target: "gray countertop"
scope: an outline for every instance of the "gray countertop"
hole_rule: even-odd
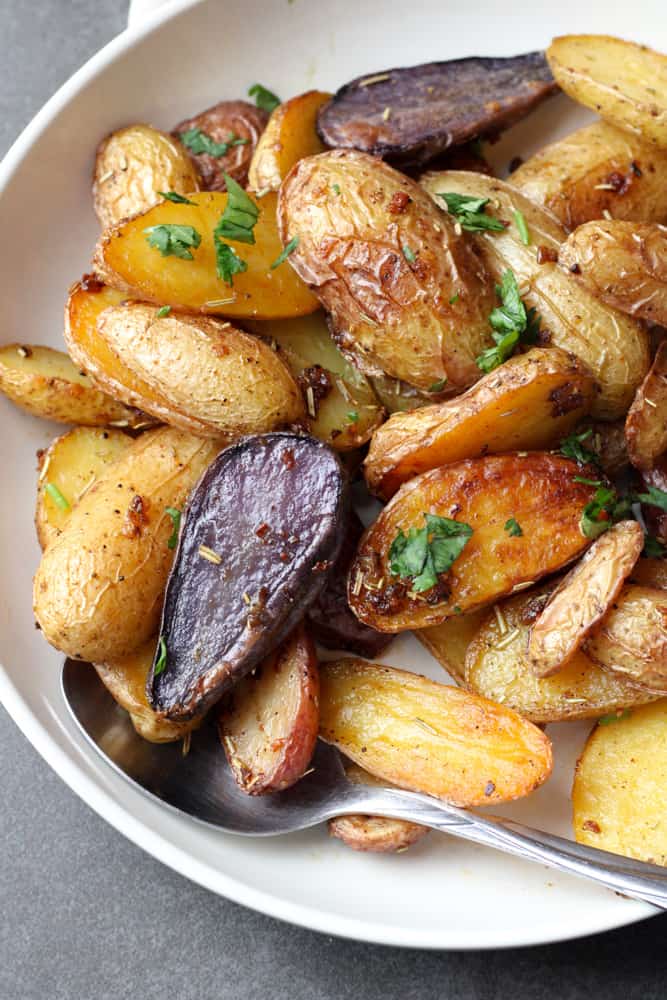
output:
[[[168,1000],[347,1000],[425,1000],[447,998],[590,998],[650,1000],[664,996],[663,977],[667,971],[663,934],[667,931],[667,916],[623,930],[557,946],[489,953],[434,953],[385,948],[338,940],[283,924],[217,897],[183,879],[133,846],[77,799],[39,757],[0,708],[0,905],[0,1000]],[[0,0],[0,35],[4,40],[0,74],[0,145],[2,153],[56,87],[125,24],[127,4],[121,0]]]

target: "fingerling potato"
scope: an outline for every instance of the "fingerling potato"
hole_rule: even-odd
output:
[[[360,814],[350,814],[329,819],[328,826],[329,834],[354,850],[375,853],[401,853],[420,840],[429,832],[429,828],[410,821],[385,817]],[[346,776],[351,783],[372,786],[387,787],[387,782],[378,779],[357,765],[350,762],[346,766]]]
[[[667,451],[667,342],[663,341],[658,348],[651,368],[638,390],[626,417],[625,430],[629,458],[634,466],[642,470],[652,469],[659,457]]]
[[[635,583],[657,589],[667,590],[667,560],[660,558],[645,558],[640,559],[634,567],[630,578],[630,582]]]
[[[265,130],[257,144],[250,162],[248,174],[249,189],[257,192],[278,191],[282,181],[297,162],[303,158],[323,152],[325,147],[316,131],[317,112],[332,97],[329,93],[312,90],[281,103],[272,113]]]
[[[629,584],[624,587],[616,601],[594,634],[586,640],[584,648],[588,656],[601,666],[649,690],[663,693],[667,692],[667,592],[658,589]]]
[[[489,613],[487,607],[467,614],[454,615],[439,625],[417,630],[414,635],[432,655],[459,686],[465,686],[465,658],[468,647],[486,621]]]
[[[225,172],[244,188],[248,178],[249,166],[258,142],[267,124],[268,116],[265,111],[245,101],[223,101],[190,118],[185,120],[175,127],[173,134],[187,150],[196,170],[200,174],[203,190],[226,191]]]

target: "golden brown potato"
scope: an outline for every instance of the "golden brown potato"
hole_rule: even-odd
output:
[[[484,232],[473,237],[489,269],[498,283],[508,268],[514,272],[526,308],[535,308],[541,323],[541,342],[574,353],[588,368],[600,387],[600,393],[594,403],[593,416],[609,420],[624,416],[634,394],[650,364],[647,333],[637,321],[601,303],[554,262],[554,255],[564,234],[562,228],[548,212],[531,202],[520,192],[504,182],[478,174],[449,171],[425,176],[421,183],[441,205],[445,203],[436,196],[443,191],[489,198],[499,219],[514,220],[517,209],[522,213],[528,229],[529,245],[521,241],[515,221],[502,232]]]
[[[315,645],[304,628],[300,625],[271,656],[235,686],[219,717],[218,726],[220,738],[236,782],[245,793],[254,795],[283,790],[298,781],[307,769],[313,754],[317,738],[319,721],[319,679]]]
[[[153,662],[157,639],[153,637],[139,647],[135,652],[112,662],[94,665],[95,670],[103,683],[120,706],[128,712],[133,725],[138,734],[150,742],[160,743],[176,741],[182,739],[200,725],[201,719],[197,718],[184,722],[175,723],[158,715],[149,704],[146,695],[146,680]]]
[[[467,649],[488,617],[488,609],[484,608],[467,614],[454,615],[439,625],[417,630],[414,635],[432,655],[459,686],[465,686],[465,660]]]
[[[592,731],[576,769],[572,795],[575,839],[580,843],[659,865],[667,865],[667,828],[664,819],[667,808],[667,760],[665,734],[667,730],[667,698],[624,714],[615,720],[605,720]]]
[[[278,191],[282,181],[297,162],[303,158],[323,152],[325,148],[316,131],[317,115],[320,107],[332,96],[328,93],[311,90],[280,104],[272,113],[267,126],[257,145],[251,160],[248,173],[249,189],[257,192]]]
[[[625,427],[628,455],[633,465],[642,470],[651,469],[667,449],[667,341],[663,341],[658,348],[651,369],[638,389],[626,419]]]
[[[267,113],[254,105],[244,101],[223,101],[180,123],[173,131],[176,138],[186,147],[202,181],[202,189],[208,190],[226,191],[224,176],[225,172],[242,186],[246,186],[249,168],[255,149],[268,121]]]
[[[396,632],[438,624],[453,615],[478,609],[565,566],[590,544],[579,528],[584,507],[592,500],[595,488],[573,479],[581,472],[573,461],[554,455],[537,452],[484,457],[464,461],[427,472],[403,485],[363,537],[349,575],[348,600],[358,619],[382,632]],[[433,531],[453,532],[457,521],[469,530],[458,529],[460,542],[473,531],[447,574],[431,574],[426,558],[435,559],[440,543]],[[445,519],[444,525],[429,522],[429,543],[426,547],[427,515]],[[414,538],[416,531],[423,532],[421,547]],[[437,580],[426,590],[428,576]]]
[[[453,686],[439,684],[416,674],[360,660],[348,659],[321,664],[321,703],[320,736],[376,777],[408,789],[429,794],[463,807],[495,804],[525,796],[545,781],[552,769],[551,743],[542,731],[511,711]]]
[[[217,276],[214,232],[227,204],[228,193],[206,192],[193,195],[191,204],[160,203],[148,211],[110,229],[103,233],[96,249],[93,264],[96,273],[107,284],[129,295],[162,306],[167,304],[175,310],[236,317],[266,319],[291,318],[312,313],[318,306],[318,301],[287,261],[272,269],[283,250],[276,226],[276,195],[270,192],[260,200],[253,197],[260,212],[253,230],[255,244],[234,242],[233,249],[248,269],[234,275],[231,286]],[[147,242],[147,228],[176,225],[192,227],[201,239],[200,245],[192,250],[193,259],[183,259],[174,255],[164,256]]]
[[[144,211],[161,200],[160,192],[175,192],[182,195],[199,190],[199,175],[182,145],[170,136],[150,126],[139,124],[120,129],[103,140],[97,149],[93,182],[94,208],[104,229],[128,217]]]
[[[659,589],[629,584],[624,587],[612,608],[603,619],[601,625],[591,637],[586,640],[584,648],[590,658],[604,668],[614,672],[649,690],[667,693],[667,593]]]
[[[40,545],[43,550],[60,535],[74,507],[103,471],[119,457],[132,443],[133,439],[119,430],[82,427],[76,427],[54,440],[47,450],[39,455],[39,478],[35,524]]]
[[[660,558],[641,558],[634,567],[630,577],[630,582],[658,589],[667,590],[667,560]]]
[[[667,191],[664,183],[667,172],[667,152],[659,150],[638,136],[628,134],[599,120],[543,148],[512,173],[512,183],[531,199],[553,213],[569,232],[589,221],[601,219],[609,214],[615,219],[643,222],[667,223]]]
[[[35,577],[33,603],[36,618],[48,643],[72,657],[98,663],[111,662],[132,652],[157,631],[163,596],[174,552],[167,544],[173,532],[173,522],[166,507],[181,509],[190,490],[221,447],[219,442],[201,439],[171,428],[160,428],[142,435],[103,473],[74,508],[60,536],[46,549]]]
[[[18,406],[35,416],[58,422],[88,426],[113,426],[136,427],[146,423],[145,415],[98,390],[87,374],[79,369],[73,361],[62,352],[48,347],[11,344],[0,347],[0,391]]]
[[[638,134],[662,149],[667,149],[667,57],[645,46],[604,35],[581,35],[563,35],[553,40],[546,53],[548,61],[556,81],[565,93],[579,103],[597,112],[602,119],[634,134]]]
[[[655,696],[620,677],[599,667],[581,650],[577,650],[566,666],[554,675],[543,678],[537,677],[527,658],[527,645],[530,626],[539,614],[552,588],[548,587],[515,596],[495,607],[469,645],[465,665],[465,684],[474,692],[512,709],[535,723],[539,724],[597,717],[651,701]]]
[[[591,407],[596,391],[594,379],[576,358],[556,348],[546,349],[535,348],[523,355],[515,356],[483,377],[464,394],[453,399],[409,412],[394,414],[374,435],[363,467],[369,490],[385,498],[391,497],[404,482],[425,471],[466,458],[506,451],[540,449],[553,445],[566,436]]]
[[[328,822],[328,829],[331,836],[339,839],[354,850],[377,853],[400,853],[424,837],[429,831],[428,827],[406,820],[361,814],[351,814],[334,818]],[[354,763],[349,762],[345,767],[347,779],[354,784],[387,787],[389,783],[376,778]]]
[[[284,244],[298,236],[299,242],[289,259],[295,269],[316,292],[329,315],[334,336],[341,349],[368,375],[386,374],[426,390],[446,379],[452,388],[465,388],[480,376],[475,358],[491,343],[488,317],[496,302],[491,280],[468,240],[456,232],[453,222],[437,211],[417,183],[376,158],[352,150],[335,150],[302,160],[292,169],[281,187],[278,209],[280,231]]]
[[[565,666],[572,658],[586,637],[603,618],[616,599],[639,557],[644,544],[644,532],[636,521],[628,520],[617,523],[596,539],[586,553],[555,589],[530,630],[528,646],[528,658],[537,677],[546,677]]]

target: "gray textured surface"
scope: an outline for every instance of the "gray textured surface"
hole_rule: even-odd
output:
[[[216,897],[182,879],[131,845],[80,802],[41,760],[0,709],[0,902],[0,1000],[235,1000],[432,1000],[451,997],[472,1000],[494,997],[627,1000],[632,996],[648,1000],[664,996],[666,916],[608,935],[550,947],[480,954],[411,952],[344,942],[284,925]],[[29,118],[71,72],[124,25],[127,4],[119,0],[0,0],[0,36],[4,40],[0,76],[0,146],[3,152]]]

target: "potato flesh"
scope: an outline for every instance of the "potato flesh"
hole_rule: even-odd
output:
[[[276,195],[270,192],[261,199],[254,198],[261,214],[253,230],[255,245],[233,242],[234,251],[247,265],[247,271],[234,275],[232,287],[217,276],[213,232],[227,204],[227,193],[206,192],[192,195],[193,205],[164,202],[104,233],[96,249],[93,265],[100,278],[108,285],[145,301],[170,306],[176,310],[234,317],[273,319],[307,315],[317,309],[318,301],[296,274],[288,261],[272,270],[271,266],[284,250],[276,228]],[[145,229],[161,225],[190,225],[201,235],[201,244],[193,253],[193,261],[172,256],[165,257],[147,242]]]
[[[633,465],[642,470],[650,470],[667,450],[667,342],[663,341],[658,348],[651,368],[637,392],[626,418],[625,431],[629,457]]]
[[[440,215],[416,183],[375,158],[362,153],[337,150],[299,161],[282,184],[278,210],[280,231],[284,244],[298,235],[299,242],[289,261],[315,292],[329,315],[335,340],[361,370],[370,375],[385,374],[425,390],[447,378],[451,387],[465,388],[480,376],[475,359],[491,341],[488,319],[495,297],[489,276],[466,238],[457,235],[453,222]]]
[[[631,714],[607,725],[598,725],[591,734],[577,766],[572,793],[574,833],[578,842],[625,856],[660,865],[667,865],[667,760],[665,735],[667,731],[667,698],[634,710]]]
[[[593,496],[594,487],[574,480],[581,470],[572,462],[557,455],[535,452],[486,457],[459,462],[424,474],[406,483],[387,505],[362,540],[349,577],[348,600],[359,619],[380,631],[395,632],[438,624],[455,614],[476,610],[564,566],[578,556],[590,544],[579,528],[583,509]],[[429,591],[411,596],[410,581],[391,574],[389,549],[400,531],[424,527],[424,512],[470,524],[474,532],[446,576],[440,578],[444,585],[444,596]],[[517,520],[524,534],[511,537],[505,527],[510,518]]]
[[[468,647],[488,618],[488,609],[484,608],[467,614],[455,615],[439,625],[421,629],[415,632],[415,636],[434,657],[459,686],[465,686],[465,658]]]
[[[525,796],[545,781],[552,769],[551,741],[530,723],[506,709],[451,686],[438,684],[419,675],[359,660],[349,659],[321,664],[321,701],[320,736],[376,777],[408,789],[429,794],[463,807],[498,803]]]
[[[649,690],[663,693],[667,692],[667,595],[664,590],[628,584],[623,589],[613,607],[604,618],[600,627],[586,642],[584,647],[588,656],[601,666],[622,676],[629,681]]]
[[[501,452],[538,449],[554,445],[572,429],[591,407],[596,389],[592,377],[576,358],[558,349],[534,349],[525,354],[514,357],[482,378],[464,394],[451,400],[409,412],[394,415],[374,434],[364,466],[365,478],[370,490],[386,498],[391,497],[405,481],[428,470],[463,459]]]
[[[303,158],[323,152],[325,148],[316,131],[317,114],[320,107],[332,97],[329,93],[312,90],[281,103],[272,113],[266,128],[255,149],[248,172],[248,189],[258,192],[279,190],[282,181],[294,165]]]

